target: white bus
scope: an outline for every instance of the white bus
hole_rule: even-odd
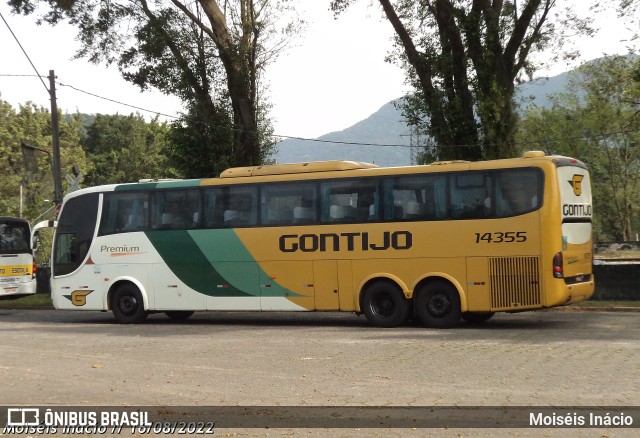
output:
[[[346,311],[364,314],[374,326],[393,327],[413,317],[430,327],[452,327],[461,319],[477,323],[488,319],[496,312],[516,312],[564,305],[587,299],[593,294],[591,203],[590,176],[584,163],[570,158],[529,151],[522,158],[477,162],[450,162],[421,166],[382,168],[370,164],[345,161],[275,165],[228,169],[218,178],[178,181],[151,181],[86,188],[65,196],[54,237],[52,257],[52,302],[57,309],[113,311],[119,322],[140,323],[148,313],[163,312],[173,319],[185,319],[195,311],[218,310],[285,311]]]
[[[31,236],[29,223],[25,219],[14,217],[0,216],[0,300],[13,299],[36,293],[36,269],[30,240]]]

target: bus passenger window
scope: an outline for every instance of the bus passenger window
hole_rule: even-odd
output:
[[[222,201],[223,227],[251,226],[256,225],[257,221],[257,189],[254,185],[253,187],[227,187],[223,189],[224,196],[218,202]]]
[[[200,216],[200,199],[199,190],[189,189],[183,190],[169,190],[156,193],[154,199],[154,221],[153,219],[154,228],[165,229],[184,229],[193,228],[198,225],[198,219]]]
[[[396,220],[427,220],[442,219],[446,217],[447,182],[446,177],[439,175],[411,175],[413,176],[398,177],[385,181],[385,192],[392,197],[385,213],[385,219]]]
[[[541,197],[541,176],[539,170],[526,168],[501,171],[497,176],[496,181],[496,215],[503,217],[517,215],[534,210],[540,207]]]
[[[148,218],[149,196],[147,192],[111,193],[105,196],[102,215],[101,219],[100,230],[101,235],[125,232],[141,231],[148,228]]]
[[[490,213],[486,210],[487,200],[489,196],[489,190],[491,177],[483,172],[464,172],[457,174],[451,174],[451,217],[459,219],[482,219],[490,216]]]
[[[373,180],[342,180],[344,181],[327,182],[321,183],[322,215],[322,221],[326,223],[355,223],[364,222],[377,219],[378,213],[377,199],[379,199],[379,189],[377,181]]]
[[[261,190],[261,224],[266,225],[274,225],[278,226],[313,223],[315,219],[316,193],[316,185],[313,183],[301,183],[284,183],[264,185]]]

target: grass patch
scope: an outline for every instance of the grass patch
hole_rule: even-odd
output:
[[[51,299],[49,294],[36,294],[16,299],[2,300],[0,302],[0,308],[9,308],[32,307],[52,307]]]

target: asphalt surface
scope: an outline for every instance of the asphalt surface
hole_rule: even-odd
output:
[[[161,314],[151,315],[143,325],[119,325],[110,313],[0,308],[0,405],[157,406],[584,406],[638,407],[640,400],[640,312],[533,312],[499,315],[479,326],[462,323],[454,329],[438,330],[409,325],[392,329],[372,328],[363,317],[346,313],[198,313],[185,322],[173,322]],[[636,436],[637,429],[479,429],[368,428],[364,427],[333,429],[216,429],[219,436]]]

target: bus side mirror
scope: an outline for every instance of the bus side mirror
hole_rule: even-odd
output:
[[[57,226],[57,222],[48,220],[46,221],[42,221],[37,224],[32,228],[31,235],[31,250],[35,250],[40,242],[39,233],[40,229],[45,228],[54,228]]]
[[[31,248],[32,250],[36,250],[40,242],[40,239],[39,232],[37,231],[33,233],[32,237]]]

